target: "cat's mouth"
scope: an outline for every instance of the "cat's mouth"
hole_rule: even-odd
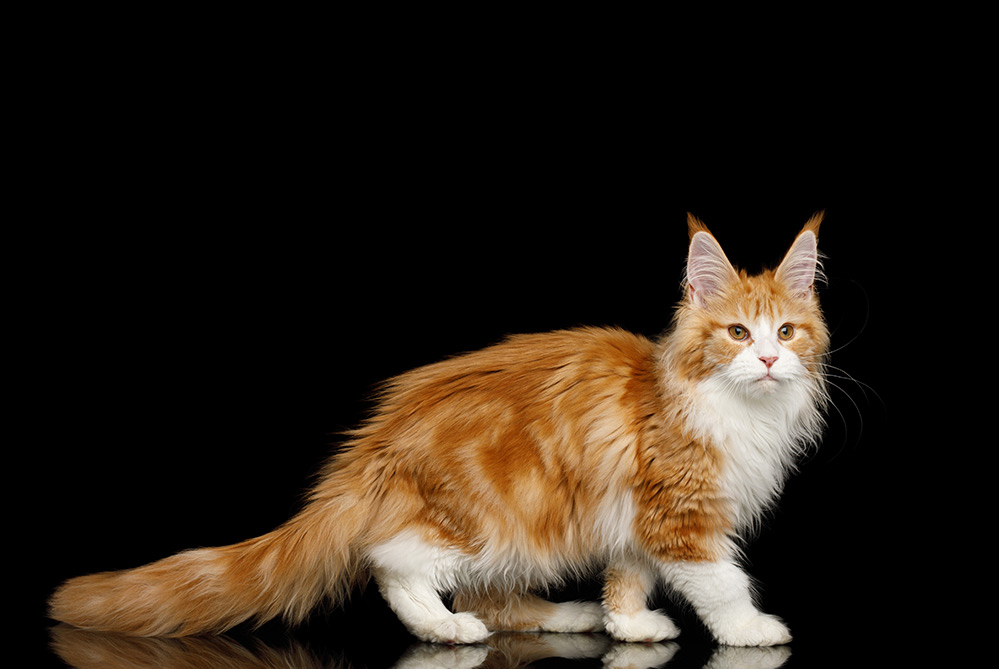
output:
[[[767,374],[756,379],[755,383],[758,387],[765,388],[771,388],[779,383],[781,381],[779,379],[771,375],[771,374],[768,370]]]

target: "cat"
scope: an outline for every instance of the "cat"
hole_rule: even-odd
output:
[[[621,641],[655,642],[675,638],[680,630],[665,613],[647,608],[654,589],[663,583],[688,601],[720,645],[779,646],[792,638],[782,619],[758,611],[750,580],[739,564],[740,546],[774,503],[800,452],[820,439],[828,396],[823,372],[830,340],[814,286],[822,274],[817,244],[822,212],[808,220],[777,267],[753,275],[733,267],[716,238],[698,218],[688,214],[689,243],[682,296],[667,332],[655,341],[620,329],[591,327],[513,336],[496,345],[406,372],[384,383],[372,414],[330,459],[300,514],[270,533],[229,546],[186,551],[139,568],[70,578],[50,598],[50,617],[81,628],[145,636],[176,636],[222,632],[246,621],[301,620],[324,598],[343,605],[353,589],[373,578],[386,602],[413,636],[428,642],[467,644],[480,642],[496,631],[584,632],[601,630]],[[602,602],[550,602],[539,596],[546,588],[603,571]]]

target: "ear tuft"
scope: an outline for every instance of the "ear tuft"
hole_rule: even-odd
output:
[[[708,227],[692,213],[688,212],[687,214],[688,232],[689,239],[693,239],[694,235],[698,232],[708,232]]]
[[[811,216],[802,228],[802,232],[811,231],[817,238],[820,226],[823,221],[825,214],[825,210],[819,210]]]

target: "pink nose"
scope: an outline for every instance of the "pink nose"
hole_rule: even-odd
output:
[[[766,365],[767,369],[770,369],[773,364],[777,361],[778,357],[776,356],[759,357],[759,359]]]

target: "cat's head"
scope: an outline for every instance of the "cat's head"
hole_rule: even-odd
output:
[[[752,396],[767,396],[793,386],[821,387],[822,364],[829,345],[829,334],[820,310],[815,284],[821,272],[816,236],[823,216],[819,213],[810,219],[798,235],[778,267],[753,275],[733,267],[715,237],[692,215],[688,217],[690,242],[684,285],[685,295],[678,309],[671,338],[672,364],[687,379],[700,380],[711,377],[737,393]]]

